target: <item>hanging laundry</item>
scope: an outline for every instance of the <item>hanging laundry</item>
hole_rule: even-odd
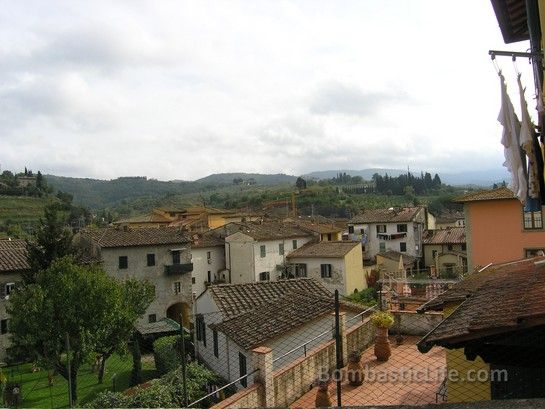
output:
[[[525,88],[522,86],[520,73],[517,77],[517,81],[520,95],[521,113],[521,123],[519,137],[520,146],[522,147],[528,158],[528,197],[532,199],[536,199],[540,198],[539,173],[537,162],[536,153],[534,145],[534,126],[531,120],[525,98]]]
[[[513,105],[509,97],[504,77],[500,73],[501,89],[501,109],[497,120],[502,124],[503,130],[501,142],[504,148],[505,163],[502,165],[506,167],[511,174],[511,180],[508,186],[519,199],[524,204],[527,197],[527,181],[521,154],[519,139],[520,123],[514,111]]]

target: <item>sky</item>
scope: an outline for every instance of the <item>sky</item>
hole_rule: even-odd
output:
[[[281,1],[198,0],[194,1],[0,1],[0,168],[20,171],[25,167],[56,175],[107,179],[135,175],[167,180],[192,180],[217,172],[284,173],[298,175],[317,170],[383,168],[407,168],[451,173],[502,168],[501,128],[497,122],[500,99],[500,82],[488,54],[489,49],[527,51],[527,41],[505,46],[490,0],[439,1],[435,0]],[[518,99],[515,69],[510,57],[498,58],[516,108]],[[533,80],[528,61],[517,59],[531,112],[535,106]]]

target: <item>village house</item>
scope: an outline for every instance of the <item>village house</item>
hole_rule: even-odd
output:
[[[341,226],[339,223],[332,219],[327,218],[323,216],[315,215],[317,216],[305,216],[289,217],[283,220],[286,222],[291,222],[302,228],[312,232],[319,241],[338,241],[342,240],[343,229],[347,226]]]
[[[252,218],[252,215],[240,214],[231,210],[226,210],[218,209],[202,206],[196,206],[181,209],[173,208],[159,208],[153,209],[150,213],[116,221],[114,225],[121,227],[142,228],[178,227],[193,232],[202,232],[222,226],[230,222],[236,222]]]
[[[272,281],[282,277],[285,270],[287,254],[314,239],[312,233],[292,223],[285,223],[281,221],[260,221],[258,222],[232,223],[225,226],[227,233],[225,240],[226,267],[228,271],[229,282],[235,284],[262,281]]]
[[[464,205],[466,221],[466,233],[468,268],[472,272],[477,266],[485,266],[491,263],[506,262],[512,260],[527,258],[545,252],[545,231],[543,227],[543,207],[536,211],[526,212],[521,203],[508,188],[502,187],[497,189],[474,192],[455,199]]]
[[[435,346],[447,348],[447,373],[458,373],[459,377],[446,378],[446,399],[449,403],[497,399],[536,398],[545,396],[545,381],[543,366],[545,355],[545,327],[543,319],[545,315],[545,303],[543,293],[545,286],[545,256],[489,266],[483,270],[472,274],[442,294],[419,308],[418,312],[433,311],[442,311],[446,318],[435,328],[419,341],[418,348],[423,353],[429,353]],[[482,375],[477,379],[472,379],[467,376],[480,371]]]
[[[467,272],[467,258],[466,247],[465,228],[461,227],[448,227],[441,230],[426,230],[423,237],[424,257],[424,263],[425,267],[429,268],[432,276],[457,277]]]
[[[205,290],[207,285],[214,283],[225,283],[229,282],[229,278],[225,262],[225,229],[218,228],[206,232],[192,235],[192,246],[191,250],[193,267],[192,276],[192,289],[194,296],[198,296]]]
[[[30,270],[30,266],[27,260],[27,249],[25,240],[8,238],[6,239],[0,239],[0,360],[5,361],[8,356],[8,350],[11,344],[9,332],[9,317],[6,310],[10,294],[22,280],[21,274]]]
[[[310,242],[299,248],[293,251],[287,256],[288,264],[286,275],[290,278],[301,277],[306,277],[313,278],[320,282],[332,292],[338,290],[341,295],[349,295],[357,291],[367,288],[366,280],[364,274],[363,263],[361,255],[361,243],[350,241],[324,241],[319,243]]]
[[[267,347],[273,350],[273,369],[278,369],[299,358],[316,346],[331,339],[331,329],[333,324],[334,300],[333,295],[321,284],[316,280],[308,278],[239,284],[228,284],[212,285],[195,300],[196,327],[195,346],[197,356],[201,359],[216,373],[229,381],[233,381],[251,372],[256,363],[252,361],[252,350],[257,347]],[[342,308],[349,320],[364,309],[357,306],[343,303]],[[236,384],[243,387],[252,384],[254,378],[250,376]],[[291,351],[298,346],[302,348]]]
[[[417,258],[422,257],[422,238],[424,230],[435,227],[435,217],[429,213],[425,207],[413,207],[366,210],[350,220],[348,224],[349,236],[350,240],[357,240],[362,242],[363,258],[367,260],[374,260],[378,253],[389,251],[396,251]]]
[[[137,323],[140,328],[165,318],[169,318],[180,323],[182,314],[184,314],[184,325],[189,322],[190,310],[192,299],[191,273],[193,269],[190,237],[174,228],[141,228],[135,229],[125,228],[85,229],[75,236],[75,241],[88,251],[90,257],[101,261],[103,267],[108,274],[119,279],[135,278],[149,281],[155,287],[155,299],[148,308],[143,318]]]
[[[465,217],[463,211],[445,210],[436,216],[436,223],[435,229],[443,229],[457,227],[465,227]]]

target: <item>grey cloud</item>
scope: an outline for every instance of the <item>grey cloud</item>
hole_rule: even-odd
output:
[[[311,97],[310,106],[310,112],[320,115],[341,114],[368,117],[376,113],[378,109],[387,103],[404,101],[408,97],[402,92],[368,92],[357,86],[348,85],[337,82],[331,82],[321,86]]]

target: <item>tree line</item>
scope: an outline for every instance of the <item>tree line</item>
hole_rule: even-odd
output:
[[[377,173],[374,174],[372,178],[375,184],[375,191],[378,193],[392,195],[405,195],[409,193],[419,195],[428,194],[441,189],[442,185],[441,179],[437,173],[432,177],[429,172],[422,172],[418,177],[409,172],[407,174],[403,174],[396,177],[390,176],[387,174],[383,176]]]

